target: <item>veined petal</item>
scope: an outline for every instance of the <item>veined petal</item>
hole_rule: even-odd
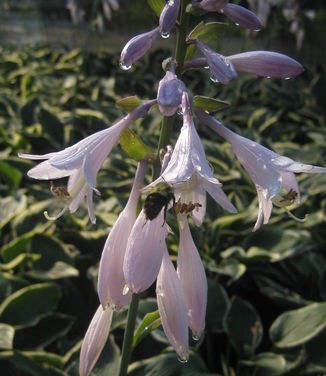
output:
[[[100,305],[97,310],[88,328],[82,344],[80,355],[79,376],[88,376],[93,368],[107,340],[112,320],[113,311],[110,309],[103,310],[102,306]]]
[[[50,161],[44,161],[27,172],[27,175],[32,178],[36,179],[47,180],[61,178],[65,177],[70,175],[71,172],[66,170],[61,170],[53,166],[48,162]]]
[[[266,192],[262,187],[256,186],[258,197],[259,202],[259,206],[258,217],[255,225],[252,231],[254,232],[259,229],[262,223],[267,224],[271,215],[272,207],[273,207],[272,200],[266,196]]]
[[[326,173],[326,168],[311,165],[298,162],[295,161],[287,157],[281,156],[275,157],[277,158],[272,159],[272,163],[275,167],[284,169],[285,170],[289,172],[298,173]]]
[[[166,247],[165,240],[167,233],[166,225],[164,223],[163,210],[154,220],[147,220],[143,210],[142,209],[131,231],[127,244],[123,267],[126,284],[132,292],[137,293],[144,291],[151,286],[157,277],[162,261],[163,252]]]
[[[94,225],[96,222],[96,218],[94,213],[93,196],[93,190],[88,187],[87,188],[87,192],[86,194],[87,200],[88,214],[91,221]]]
[[[302,73],[303,69],[302,65],[295,60],[283,54],[266,51],[253,51],[249,52],[241,53],[227,57],[233,64],[236,69],[242,71],[255,74],[260,76],[273,77],[290,78]]]
[[[177,266],[178,264],[177,273],[180,280],[184,295],[187,309],[188,323],[194,337],[199,339],[205,327],[205,320],[207,301],[207,281],[205,271],[200,257],[191,235],[187,219],[186,217],[178,219],[183,221],[183,226],[179,226],[180,236]]]
[[[238,25],[245,27],[245,28],[257,31],[261,29],[262,25],[260,19],[251,11],[239,5],[235,4],[228,3],[223,9],[223,13],[230,19]]]
[[[223,191],[220,184],[216,178],[216,183],[207,180],[203,180],[203,187],[217,203],[224,209],[232,213],[237,213],[237,210],[230,201],[227,197],[225,193]]]
[[[168,0],[161,13],[159,21],[159,28],[160,32],[162,35],[167,34],[169,33],[176,23],[179,11],[180,5],[180,0]]]
[[[156,290],[158,307],[164,331],[170,342],[180,358],[184,361],[188,360],[189,356],[188,339],[188,335],[187,312],[183,293],[180,282],[174,267],[170,259],[166,246],[164,247],[162,263],[159,274],[157,278]]]

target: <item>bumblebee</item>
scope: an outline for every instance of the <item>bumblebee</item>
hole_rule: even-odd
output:
[[[197,209],[202,206],[201,204],[197,203],[192,203],[192,201],[191,200],[188,204],[184,203],[181,203],[180,197],[176,203],[175,202],[173,207],[176,215],[181,214],[189,214],[195,209]]]
[[[175,205],[175,197],[173,191],[173,187],[170,183],[163,181],[154,186],[154,188],[150,191],[145,200],[144,205],[144,212],[147,220],[152,220],[156,218],[164,206],[164,219],[163,226],[166,219],[166,213],[170,202],[173,201],[173,205]]]

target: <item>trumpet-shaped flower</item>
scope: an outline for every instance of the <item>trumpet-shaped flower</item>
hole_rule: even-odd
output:
[[[187,361],[189,356],[188,339],[188,329],[186,305],[181,285],[175,269],[170,259],[166,246],[164,247],[163,258],[160,270],[157,279],[156,290],[158,307],[164,331],[169,340],[169,341],[182,361]]]
[[[108,304],[111,309],[119,309],[129,304],[131,300],[131,292],[123,293],[123,289],[126,284],[123,271],[123,264],[128,238],[136,219],[136,210],[142,184],[146,173],[147,161],[141,161],[138,166],[134,182],[129,199],[124,209],[120,214],[112,229],[106,241],[102,254],[99,267],[98,282],[98,296],[104,309]]]
[[[79,376],[88,376],[91,372],[107,340],[109,333],[111,325],[113,312],[110,308],[103,310],[103,308],[100,304],[88,328],[81,347],[80,355]]]
[[[195,338],[199,339],[205,327],[205,320],[207,301],[207,281],[205,271],[197,249],[193,241],[186,216],[180,217],[179,215],[179,227],[180,235],[177,265],[177,271],[183,291],[187,310],[188,324]]]
[[[207,160],[205,154],[202,144],[195,128],[192,117],[190,113],[190,105],[188,95],[185,91],[182,98],[183,125],[170,160],[166,168],[158,179],[145,188],[146,189],[154,186],[158,183],[164,181],[168,182],[174,186],[175,199],[181,198],[181,202],[190,202],[197,203],[201,205],[198,211],[194,209],[193,215],[197,225],[202,223],[206,208],[206,191],[210,194],[214,200],[226,210],[234,213],[236,210],[223,191],[221,187],[221,183],[215,178]]]
[[[178,15],[180,6],[180,0],[168,0],[161,13],[159,21],[159,28],[160,32],[163,37],[168,37],[171,30],[174,26],[177,20]]]
[[[126,284],[129,290],[135,293],[139,293],[149,288],[153,283],[157,277],[161,265],[164,249],[166,248],[165,239],[167,234],[167,230],[162,209],[158,216],[152,220],[147,220],[143,209],[138,216],[129,236],[127,244],[123,267]]]
[[[279,196],[282,187],[288,192],[287,195],[291,196],[289,201],[292,203],[300,203],[300,197],[298,185],[294,173],[326,173],[326,168],[301,163],[280,155],[253,141],[238,135],[225,127],[219,121],[202,111],[196,111],[197,117],[230,143],[239,161],[248,172],[256,187],[259,201],[259,207],[258,218],[253,230],[254,232],[260,227],[262,223],[267,224],[270,217],[274,200],[279,204],[282,200]],[[287,199],[285,195],[284,202],[286,205]]]
[[[182,94],[186,89],[185,84],[180,80],[177,77],[173,72],[167,71],[164,77],[159,83],[158,91],[157,96],[157,101],[160,112],[165,116],[171,116],[175,114],[181,102],[182,98]]]
[[[121,132],[137,119],[146,115],[150,108],[157,100],[153,100],[141,105],[110,128],[100,131],[59,152],[54,152],[42,155],[18,154],[22,158],[36,160],[46,160],[35,167],[28,171],[28,176],[37,179],[51,180],[70,176],[64,196],[65,205],[64,209],[55,217],[49,219],[55,219],[62,215],[64,211],[69,209],[72,214],[78,209],[83,198],[87,196],[88,211],[92,224],[96,221],[93,208],[93,190],[98,194],[100,193],[96,188],[96,176],[104,161],[113,148],[118,142]]]
[[[145,33],[140,34],[134,37],[126,44],[121,53],[120,60],[120,67],[125,70],[131,69],[133,63],[138,60],[145,55],[152,45],[153,42],[160,34],[158,26],[157,28]]]

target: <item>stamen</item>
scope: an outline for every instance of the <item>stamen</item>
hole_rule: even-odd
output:
[[[288,215],[290,217],[296,221],[302,223],[306,222],[308,215],[306,214],[304,218],[299,218],[297,217],[291,212],[286,208],[284,208]]]
[[[47,220],[55,221],[56,220],[62,216],[66,211],[68,208],[68,206],[66,206],[55,216],[49,216],[47,211],[44,211],[44,215]]]

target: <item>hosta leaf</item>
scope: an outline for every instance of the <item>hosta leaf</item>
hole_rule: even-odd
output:
[[[158,17],[159,17],[166,3],[165,0],[148,0],[148,3],[151,8]]]
[[[0,323],[0,350],[11,350],[13,347],[13,341],[15,330],[12,326],[6,324]]]
[[[130,157],[138,161],[150,156],[152,154],[150,149],[145,145],[139,136],[138,136],[132,131],[128,128],[127,128],[121,133],[119,142],[122,148],[127,154]]]
[[[137,346],[142,340],[154,330],[160,326],[161,324],[160,316],[158,310],[153,312],[147,313],[142,321],[135,334],[133,340],[133,348]]]
[[[194,97],[194,105],[196,109],[201,110],[207,111],[210,113],[218,111],[229,106],[229,103],[225,102],[226,101],[218,100],[213,98],[202,96],[198,96],[198,95]]]
[[[125,111],[130,112],[137,108],[137,107],[141,105],[141,100],[136,96],[131,96],[120,99],[116,102],[117,106],[118,106],[124,109]]]

